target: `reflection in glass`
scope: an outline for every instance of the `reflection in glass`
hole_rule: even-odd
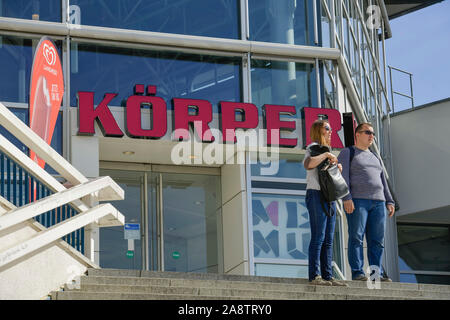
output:
[[[254,193],[252,196],[252,210],[253,232],[254,254],[254,258],[268,258],[289,259],[308,260],[308,249],[311,235],[310,230],[309,217],[305,203],[304,196],[277,195],[267,194],[258,194]]]
[[[219,253],[218,242],[218,223],[217,214],[221,204],[220,187],[220,180],[219,176],[183,174],[162,174],[163,188],[164,253],[164,271],[191,272],[218,272],[218,257]]]
[[[0,101],[9,102],[16,102],[28,104],[29,94],[30,89],[29,84],[33,58],[33,45],[37,45],[38,39],[23,38],[12,36],[0,35]],[[58,54],[62,56],[61,49],[61,41],[55,41],[55,44],[58,49]]]
[[[415,225],[397,224],[398,238],[399,262],[399,267],[400,271],[405,270],[431,271],[438,272],[450,272],[450,239],[448,226],[437,226]],[[445,277],[441,275],[433,275],[415,274],[418,283],[439,283],[444,284],[445,283],[449,284],[450,276]]]
[[[62,132],[63,128],[62,119],[62,112],[59,111],[51,143],[51,147],[55,150],[60,154],[62,154]],[[23,152],[27,155],[29,149],[17,138],[2,126],[0,126],[0,134],[13,144]],[[22,121],[27,125],[29,125],[29,108],[9,108],[10,111]],[[51,174],[56,174],[56,171],[47,164],[45,166],[45,170]]]
[[[249,40],[290,44],[303,45],[314,45],[313,7],[311,0],[288,0],[284,1],[276,0],[248,0],[249,12],[250,36]]]
[[[37,20],[57,22],[61,22],[61,0],[48,0],[44,1],[34,0],[20,0],[8,1],[0,0],[0,17],[9,17],[16,18]]]
[[[312,107],[317,106],[317,102],[315,72],[312,64],[279,61],[259,60],[252,59],[251,64],[251,75],[252,101],[256,106],[260,107],[265,104],[288,105],[294,105],[297,109],[297,117],[299,117],[299,111],[303,106]]]
[[[287,178],[306,179],[306,171],[302,163],[304,155],[288,154],[281,154],[278,163],[278,170],[276,174],[269,176],[272,177],[283,178]],[[251,165],[251,172],[252,176],[264,176],[261,169],[269,167],[274,164],[268,164],[266,160],[262,162],[255,158]]]
[[[203,0],[173,0],[169,1],[155,0],[138,1],[134,0],[115,0],[101,1],[79,0],[70,0],[70,5],[79,7],[81,24],[107,27],[169,33],[237,39],[239,38],[238,0],[223,0],[219,1]]]
[[[92,91],[96,93],[94,104],[99,104],[105,93],[118,93],[118,95],[109,105],[120,106],[129,96],[133,95],[134,84],[157,85],[156,95],[165,99],[168,109],[172,98],[204,99],[210,101],[213,105],[213,109],[216,113],[218,101],[241,101],[240,68],[240,59],[234,58],[197,55],[171,52],[153,51],[113,47],[107,47],[80,43],[72,50],[71,59],[71,106],[76,106],[76,94],[80,91]]]
[[[116,227],[100,228],[100,267],[105,268],[132,269],[142,269],[142,245],[141,240],[134,240],[134,257],[127,257],[128,245],[128,240],[125,239],[124,228],[123,226]],[[125,218],[125,223],[140,223],[141,232],[143,227],[141,220],[141,184],[144,173],[130,171],[100,170],[100,176],[111,176],[125,192],[125,199],[118,201],[111,201],[111,204],[121,212]]]
[[[260,276],[278,277],[301,278],[308,278],[308,265],[290,265],[284,264],[286,265],[276,264],[267,264],[255,263],[255,275]]]
[[[178,174],[160,173],[147,173],[147,195],[144,194],[145,173],[134,171],[111,170],[101,169],[100,176],[110,176],[125,190],[125,200],[111,202],[124,215],[126,223],[140,223],[142,242],[148,240],[148,250],[143,253],[141,240],[135,240],[134,258],[127,257],[128,241],[124,239],[124,227],[101,228],[100,233],[100,259],[101,267],[114,268],[143,269],[146,264],[142,262],[148,258],[148,266],[150,270],[157,270],[187,272],[219,272],[219,258],[221,254],[218,232],[221,228],[219,217],[221,202],[220,177],[211,175]],[[162,248],[164,249],[163,262],[158,257]],[[143,217],[148,213],[146,226]],[[162,181],[162,198],[159,192]],[[143,204],[146,198],[148,211]],[[163,233],[161,237],[161,225]],[[161,209],[161,199],[163,200]]]

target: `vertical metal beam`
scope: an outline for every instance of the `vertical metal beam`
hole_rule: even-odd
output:
[[[250,39],[249,14],[249,9],[248,0],[240,0],[240,7],[241,27],[241,39],[246,40]]]
[[[319,108],[323,107],[322,106],[321,101],[321,90],[320,79],[319,62],[318,58],[315,59],[316,78],[317,96],[317,103]]]
[[[249,275],[255,275],[254,254],[253,231],[252,203],[251,180],[251,156],[249,151],[247,151],[246,154],[245,174],[246,180],[247,208],[248,235],[248,249],[249,271]]]
[[[141,215],[142,231],[141,238],[142,244],[141,248],[142,254],[142,266],[143,270],[149,270],[149,259],[152,255],[152,250],[149,246],[149,236],[148,229],[149,231],[148,214],[148,176],[147,172],[144,172],[144,176],[141,179]]]
[[[251,57],[250,53],[248,53],[242,56],[242,79],[243,97],[242,97],[244,102],[252,102],[251,85]]]
[[[159,173],[158,186],[158,205],[159,213],[158,211],[159,219],[159,227],[158,231],[159,245],[159,262],[160,270],[164,272],[164,219],[163,212],[164,214],[163,205],[163,184],[162,173]]]
[[[331,34],[332,32],[332,37],[331,44],[332,48],[336,48],[337,47],[336,42],[336,26],[335,7],[335,0],[332,0],[331,3],[331,8],[328,9],[330,9],[331,19],[332,29]]]
[[[339,103],[340,105],[340,102],[339,91],[340,93],[339,86],[340,81],[339,76],[339,67],[337,63],[333,61],[332,63],[334,70],[334,78],[335,94],[334,101],[333,101],[335,105],[334,106],[338,111],[340,108]],[[345,94],[344,96],[344,101],[345,99]],[[346,108],[346,106],[345,102],[345,107]],[[346,110],[345,108],[345,111],[348,111]]]
[[[314,33],[314,42],[317,46],[319,42],[318,31],[318,20],[319,22],[318,16],[317,0],[313,0],[313,15]]]

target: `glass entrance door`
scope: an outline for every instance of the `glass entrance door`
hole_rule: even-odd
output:
[[[160,226],[162,236],[159,240],[160,256],[160,269],[167,271],[192,272],[218,272],[218,253],[219,249],[218,240],[218,211],[220,207],[220,185],[218,176],[171,173],[153,173],[152,175],[159,188],[158,197],[162,206],[156,206],[163,210],[158,214],[162,218]]]
[[[125,189],[125,200],[114,203],[125,216],[125,223],[133,223],[131,219],[140,223],[141,233],[141,240],[136,240],[134,257],[125,256],[127,242],[124,238],[123,227],[101,229],[101,249],[100,259],[102,267],[187,272],[219,272],[222,253],[222,247],[219,237],[221,228],[220,221],[220,208],[221,204],[220,177],[216,175],[181,173],[121,171],[113,170],[101,170],[101,175],[109,175]],[[130,189],[126,183],[134,182],[134,189],[128,193]],[[129,261],[134,258],[134,265]],[[102,257],[103,253],[107,253],[106,257]]]

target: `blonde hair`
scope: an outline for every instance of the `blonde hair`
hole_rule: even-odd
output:
[[[325,138],[321,131],[321,129],[326,123],[330,123],[326,120],[315,120],[310,129],[310,137],[312,141],[321,144],[319,145],[331,146]]]

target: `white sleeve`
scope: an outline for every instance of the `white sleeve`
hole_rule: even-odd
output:
[[[305,160],[310,157],[311,157],[311,154],[309,148],[307,148],[306,151],[304,158],[302,163],[304,164]]]

